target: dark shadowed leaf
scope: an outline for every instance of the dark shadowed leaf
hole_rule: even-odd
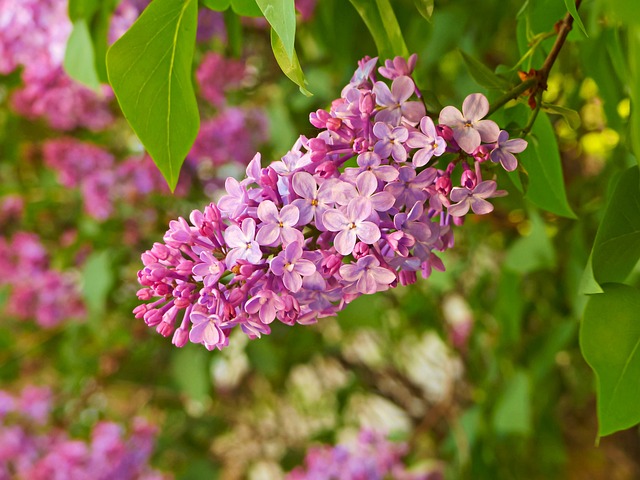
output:
[[[384,59],[390,59],[396,56],[408,57],[408,50],[405,43],[397,20],[394,12],[388,0],[376,0],[375,2],[368,0],[349,0],[353,5],[365,23],[374,40],[380,57]]]
[[[509,83],[504,79],[498,76],[481,62],[461,50],[459,50],[470,74],[478,84],[487,88],[501,90],[505,90],[509,88]]]
[[[110,48],[107,55],[107,63],[109,78],[123,113],[173,190],[177,183],[181,166],[197,134],[199,127],[199,115],[191,75],[191,71],[197,23],[197,0],[156,0],[151,3],[125,35]]]
[[[569,218],[576,218],[567,200],[559,151],[553,128],[546,114],[540,111],[532,130],[532,135],[527,138],[529,144],[526,150],[517,155],[528,174],[529,183],[526,197],[536,205],[550,212]]]
[[[496,432],[501,435],[510,434],[528,436],[531,432],[531,383],[529,378],[524,371],[518,371],[513,376],[506,384],[502,392],[497,401],[496,408],[493,419],[493,426]]]
[[[231,3],[231,0],[201,0],[203,4],[208,8],[215,11],[224,11],[228,9]]]
[[[628,428],[640,422],[640,381],[640,323],[637,318],[640,307],[640,290],[626,285],[618,284],[607,284],[603,286],[604,293],[591,296],[585,310],[580,333],[580,343],[582,352],[586,360],[596,374],[597,380],[599,435],[607,435],[620,430]]]

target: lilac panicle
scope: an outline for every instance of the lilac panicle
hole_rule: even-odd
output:
[[[513,154],[522,151],[527,143],[500,131],[494,121],[484,119],[490,106],[482,94],[469,95],[460,110],[446,106],[438,116],[427,114],[411,75],[417,58],[413,55],[408,61],[400,58],[388,61],[378,72],[392,83],[376,80],[376,59],[365,58],[329,111],[319,110],[310,114],[310,122],[321,131],[313,138],[301,136],[282,158],[265,166],[259,153],[248,163],[245,179],[227,178],[222,198],[185,218],[172,221],[164,239],[142,255],[143,268],[138,272],[140,305],[134,310],[136,316],[181,347],[190,341],[215,350],[227,346],[230,332],[237,326],[251,339],[269,333],[271,322],[308,325],[322,318],[335,315],[356,297],[416,282],[418,273],[427,278],[433,270],[445,270],[438,253],[454,246],[453,230],[467,213],[486,214],[494,209],[489,199],[504,194],[493,179],[483,180],[480,166],[493,167],[497,162],[510,171],[518,165]],[[459,183],[451,175],[461,170]]]

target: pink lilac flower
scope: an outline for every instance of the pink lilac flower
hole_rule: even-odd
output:
[[[438,135],[433,121],[430,117],[424,116],[420,122],[420,129],[422,133],[415,131],[410,134],[406,143],[411,148],[418,148],[419,150],[414,153],[412,164],[417,168],[428,164],[433,156],[439,157],[444,153],[446,146],[446,142],[443,137]]]
[[[455,140],[463,151],[470,154],[483,142],[496,142],[500,130],[497,124],[491,120],[481,120],[486,116],[489,111],[489,103],[486,97],[481,94],[473,94],[466,97],[463,103],[462,112],[452,106],[445,106],[440,113],[439,119],[439,123],[450,127],[453,131],[453,135]]]
[[[227,90],[238,89],[246,75],[246,66],[244,61],[232,59],[228,59],[215,52],[207,52],[203,58],[196,72],[196,77],[199,87],[201,96],[215,106],[220,106],[224,104]]]
[[[356,263],[347,264],[340,266],[340,274],[348,284],[343,291],[346,293],[352,293],[371,294],[388,289],[391,283],[396,280],[396,276],[393,272],[386,268],[380,267],[380,263],[378,259],[372,255],[368,255],[358,259]]]
[[[225,259],[226,265],[234,265],[240,259],[246,260],[251,263],[257,264],[262,259],[262,254],[259,244],[255,239],[255,233],[256,227],[255,220],[251,218],[247,218],[242,221],[241,227],[237,225],[231,225],[224,233],[224,238],[226,243],[231,249],[227,254]]]
[[[393,80],[391,90],[383,81],[376,82],[373,88],[377,103],[382,109],[377,113],[375,118],[377,122],[383,122],[388,123],[393,126],[397,126],[403,118],[409,122],[415,124],[419,122],[426,112],[423,104],[417,101],[408,101],[415,91],[415,85],[412,79],[407,76],[399,76]]]
[[[509,135],[507,131],[501,130],[499,134],[495,148],[490,153],[490,157],[492,162],[501,164],[506,171],[514,171],[517,167],[517,160],[513,153],[520,153],[525,150],[528,144],[526,140],[522,139],[513,139],[509,140]]]
[[[297,467],[286,476],[286,480],[329,480],[338,479],[353,480],[357,479],[376,480],[390,479],[407,480],[435,480],[442,477],[439,468],[432,466],[408,470],[402,461],[407,452],[406,444],[390,442],[383,433],[367,430],[362,430],[353,444],[341,444],[334,446],[317,446],[309,449],[304,460],[304,466]]]
[[[349,203],[345,213],[337,209],[327,210],[323,216],[323,223],[329,231],[338,232],[334,241],[334,245],[337,251],[342,255],[349,255],[354,250],[357,238],[366,243],[375,243],[380,237],[380,230],[376,224],[366,220],[371,213],[372,209],[369,203],[356,200]]]
[[[388,124],[381,122],[376,122],[373,128],[374,135],[379,139],[374,146],[374,152],[382,158],[387,158],[390,156],[397,162],[405,162],[407,157],[407,152],[404,145],[408,138],[409,134],[406,128],[401,126],[391,128]]]
[[[480,215],[490,213],[493,209],[493,205],[485,199],[495,196],[497,185],[495,181],[489,180],[478,183],[473,189],[465,187],[454,187],[451,192],[450,196],[452,202],[457,202],[450,206],[448,210],[451,215],[455,217],[460,217],[465,215],[471,207],[473,212]]]
[[[270,267],[272,272],[276,275],[282,277],[285,287],[293,293],[298,292],[302,286],[303,277],[310,276],[316,272],[316,268],[312,261],[302,258],[303,251],[301,245],[297,242],[291,243],[271,261]]]
[[[328,111],[318,110],[310,115],[310,123],[321,131],[314,137],[300,136],[285,156],[265,166],[260,154],[253,155],[243,180],[226,179],[225,193],[218,202],[192,212],[188,221],[182,218],[170,222],[163,243],[156,243],[142,255],[143,268],[138,272],[140,305],[135,308],[134,315],[166,337],[173,333],[172,343],[182,347],[188,342],[203,344],[208,349],[226,347],[231,329],[238,327],[251,339],[270,333],[270,324],[277,320],[288,325],[310,325],[322,318],[334,315],[359,296],[416,282],[418,271],[426,278],[435,270],[445,269],[438,253],[454,246],[454,228],[463,223],[463,216],[471,210],[481,214],[493,208],[486,199],[501,195],[493,180],[482,181],[480,168],[486,161],[489,149],[496,149],[497,134],[490,144],[474,128],[485,129],[479,97],[470,97],[464,108],[480,144],[468,155],[455,140],[455,126],[436,125],[414,98],[418,95],[410,75],[415,62],[396,59],[385,67],[384,74],[394,78],[390,89],[386,82],[375,82],[376,59],[364,58],[353,77]],[[455,153],[447,164],[424,168],[433,157],[446,153]],[[458,183],[451,176],[455,168],[463,169]]]

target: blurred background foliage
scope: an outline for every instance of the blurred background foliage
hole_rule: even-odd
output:
[[[0,197],[22,197],[25,206],[19,215],[1,217],[2,236],[8,240],[18,231],[36,232],[49,255],[52,268],[71,272],[81,288],[86,314],[83,322],[68,321],[47,330],[5,311],[0,326],[0,380],[7,391],[32,383],[52,386],[59,401],[58,424],[81,437],[103,417],[126,423],[135,415],[144,415],[160,426],[153,465],[182,479],[278,478],[301,462],[309,445],[347,439],[364,427],[380,429],[409,444],[408,465],[442,471],[445,478],[603,478],[640,478],[640,440],[637,427],[603,438],[594,446],[598,434],[594,376],[580,353],[577,330],[588,297],[580,294],[581,278],[614,181],[635,161],[629,153],[630,94],[624,58],[630,45],[624,29],[624,5],[610,13],[607,2],[585,1],[579,10],[589,37],[574,27],[550,75],[543,101],[561,108],[546,109],[555,137],[539,145],[541,157],[560,154],[569,209],[578,220],[551,213],[520,193],[528,175],[499,174],[499,185],[510,194],[496,201],[492,215],[471,218],[458,233],[455,248],[443,256],[447,271],[412,285],[356,300],[337,317],[310,327],[275,325],[272,334],[254,342],[237,335],[228,349],[215,353],[191,344],[180,350],[133,318],[139,254],[161,238],[169,221],[215,199],[225,175],[240,175],[251,156],[214,164],[186,164],[182,193],[173,197],[161,189],[147,195],[115,199],[112,216],[98,220],[85,212],[79,188],[65,188],[42,160],[42,142],[62,135],[42,121],[17,115],[9,99],[22,82],[18,71],[0,77]],[[264,159],[278,160],[301,134],[314,135],[308,113],[328,106],[351,77],[359,58],[377,55],[374,40],[351,3],[341,0],[318,1],[310,19],[298,19],[295,47],[313,96],[304,96],[281,72],[271,54],[266,23],[227,12],[218,15],[226,34],[197,44],[196,66],[208,51],[245,61],[247,73],[240,88],[227,92],[226,104],[266,114],[268,133],[259,145]],[[530,36],[550,32],[568,10],[562,1],[437,1],[430,21],[418,15],[413,0],[400,0],[392,3],[408,49],[419,56],[414,78],[433,104],[459,104],[469,93],[482,92],[495,99],[499,94],[484,83],[473,61],[479,62],[515,85],[518,71],[539,67],[555,38]],[[110,107],[116,118],[108,130],[75,128],[64,134],[102,145],[120,159],[141,148],[113,101]],[[530,114],[525,99],[507,105],[493,117],[502,124],[526,125]],[[0,290],[0,304],[6,306],[13,286],[5,279]],[[201,118],[221,111],[200,98]],[[541,40],[530,56],[513,68],[529,48],[531,39]],[[636,266],[629,283],[638,285],[639,272]],[[9,279],[16,273],[7,269],[1,274]]]

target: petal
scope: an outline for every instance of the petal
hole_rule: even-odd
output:
[[[289,244],[296,243],[300,243],[304,242],[304,237],[301,231],[297,230],[296,228],[290,227],[285,227],[280,229],[281,230],[280,235],[282,239],[283,244],[288,246]]]
[[[497,186],[496,182],[492,180],[486,180],[488,181],[483,181],[478,184],[473,190],[473,195],[482,198],[487,198],[493,195],[496,190]]]
[[[489,103],[486,97],[481,94],[477,93],[467,96],[465,99],[462,106],[462,114],[465,120],[472,122],[482,119],[489,112]],[[496,132],[496,139],[499,132]]]
[[[467,188],[465,187],[454,187],[451,191],[450,195],[451,201],[455,202],[459,202],[470,196],[472,192]]]
[[[523,151],[528,147],[528,143],[525,139],[513,139],[506,142],[502,145],[504,149],[512,153],[519,153]]]
[[[276,314],[276,310],[274,305],[272,301],[268,301],[262,305],[259,312],[259,316],[261,321],[266,324],[270,324],[275,318]]]
[[[415,90],[415,85],[413,81],[410,77],[404,76],[400,76],[393,80],[391,90],[392,96],[396,103],[402,104],[411,97]]]
[[[469,210],[470,202],[466,199],[451,206],[448,209],[448,213],[452,216],[457,217],[461,217],[465,215]]]
[[[514,155],[506,151],[502,148],[497,148],[491,152],[490,157],[493,162],[499,163],[503,166],[506,171],[513,171],[517,168],[518,162]]]
[[[350,201],[347,207],[347,212],[346,219],[350,222],[356,222],[361,221],[367,218],[372,212],[372,206],[370,200],[366,198],[360,197],[356,197]]]
[[[278,210],[275,204],[270,200],[266,200],[261,202],[257,210],[257,214],[260,220],[264,222],[271,223],[278,223]]]
[[[255,235],[256,225],[254,218],[245,218],[242,223],[242,231],[244,235],[244,240],[249,241],[253,240]]]
[[[434,139],[437,135],[434,123],[430,117],[425,115],[420,122],[420,128],[425,135],[431,139]]]
[[[366,272],[362,275],[361,275],[356,284],[357,291],[364,294],[371,294],[376,293],[377,289],[377,284],[374,278],[369,272]]]
[[[299,259],[295,264],[294,271],[305,277],[312,275],[316,272],[316,266],[312,261],[304,259]]]
[[[205,334],[205,330],[210,322],[206,321],[193,326],[189,333],[189,340],[193,343],[202,343]]]
[[[401,112],[404,117],[412,123],[416,123],[425,116],[426,112],[424,105],[420,102],[414,101],[404,103],[401,107]]]
[[[298,222],[299,218],[299,212],[298,208],[294,205],[286,205],[281,209],[279,219],[282,224],[289,226],[293,226]]]
[[[433,149],[429,148],[422,148],[415,153],[412,161],[414,166],[417,168],[421,167],[427,164],[432,158],[434,153]]]
[[[371,171],[365,171],[358,175],[356,181],[356,185],[359,192],[361,196],[365,197],[369,197],[376,191],[378,187],[378,183],[376,177]]]
[[[285,261],[282,255],[278,255],[271,260],[270,267],[271,271],[277,276],[282,276],[284,272],[284,267]]]
[[[394,143],[392,147],[392,156],[396,162],[397,162],[401,163],[406,161],[407,157],[407,152],[403,145],[402,144]]]
[[[372,170],[377,178],[385,182],[390,182],[398,178],[399,173],[396,167],[389,165],[384,165],[375,168]]]
[[[473,212],[479,215],[490,213],[494,209],[493,205],[489,202],[481,198],[472,195],[471,200],[471,207]]]
[[[386,83],[379,81],[374,84],[373,88],[373,92],[376,97],[376,103],[381,106],[390,106],[396,104],[392,96],[391,90],[389,88]]]
[[[261,263],[262,257],[262,252],[260,249],[259,245],[256,241],[252,241],[249,249],[245,249],[245,253],[242,257],[252,264],[257,264]]]
[[[375,279],[378,284],[382,284],[387,285],[391,283],[396,280],[397,276],[394,272],[386,268],[379,266],[373,266],[369,270]]]
[[[375,211],[383,212],[387,211],[395,204],[395,199],[393,195],[387,191],[383,191],[375,194],[371,197],[371,203]]]
[[[285,270],[283,277],[283,281],[284,285],[287,289],[293,293],[297,292],[301,289],[302,285],[302,277],[296,272],[290,272]]]
[[[341,231],[347,226],[349,222],[347,218],[343,213],[336,209],[331,209],[323,213],[322,219],[323,223],[327,230],[335,232]]]
[[[244,235],[242,231],[238,225],[233,224],[224,231],[223,235],[226,245],[233,248],[242,246],[246,243],[244,240]]]
[[[381,235],[379,228],[374,222],[365,221],[358,224],[355,230],[358,238],[365,243],[372,244],[376,242],[380,239]]]
[[[385,140],[381,140],[376,143],[374,147],[374,152],[382,158],[387,158],[391,155],[392,151],[392,145],[389,141]]]
[[[405,144],[411,148],[423,148],[432,143],[432,139],[417,131],[411,131]],[[424,117],[427,118],[429,117]]]
[[[292,205],[294,205],[298,208],[299,212],[299,218],[296,226],[302,226],[306,225],[310,223],[313,217],[314,212],[314,208],[309,199],[300,198],[302,199],[297,199],[292,202]]]
[[[402,114],[400,108],[396,106],[383,109],[378,112],[375,117],[375,121],[382,122],[395,126],[397,126],[400,122]]]
[[[439,115],[439,124],[447,125],[453,128],[459,126],[464,125],[464,119],[461,112],[456,108],[452,106],[445,106],[441,111]]]
[[[317,185],[315,180],[313,176],[306,172],[298,172],[293,175],[292,184],[293,190],[301,197],[307,199],[313,199],[316,197],[317,189]]]
[[[498,140],[499,132],[500,131],[498,125],[494,121],[490,120],[482,120],[474,123],[474,127],[480,134],[482,142],[489,143],[495,142]]]
[[[215,345],[219,344],[224,335],[219,326],[212,321],[207,322],[207,323],[203,333],[203,340],[205,344],[210,345]]]
[[[352,263],[350,264],[346,264],[341,266],[339,270],[340,274],[344,280],[350,282],[354,282],[361,276],[361,270],[356,264]]]
[[[347,229],[339,232],[336,236],[334,240],[334,245],[337,251],[342,255],[347,255],[351,254],[354,248],[356,241],[356,236],[355,229]]]
[[[380,122],[376,122],[373,128],[373,132],[376,137],[381,140],[388,139],[391,134],[391,129],[389,125],[383,122],[378,121]]]
[[[324,182],[320,187],[318,191],[317,199],[319,203],[331,204],[336,203],[340,205],[347,205],[351,199],[356,197],[357,193],[355,187],[351,184],[338,179],[331,179]]]
[[[481,135],[476,129],[471,127],[464,126],[461,128],[457,128],[453,130],[454,138],[462,150],[469,154],[473,153],[473,152],[481,143]]]
[[[260,229],[256,237],[256,240],[259,245],[272,246],[276,244],[280,234],[280,227],[272,222],[268,224],[264,224]]]

